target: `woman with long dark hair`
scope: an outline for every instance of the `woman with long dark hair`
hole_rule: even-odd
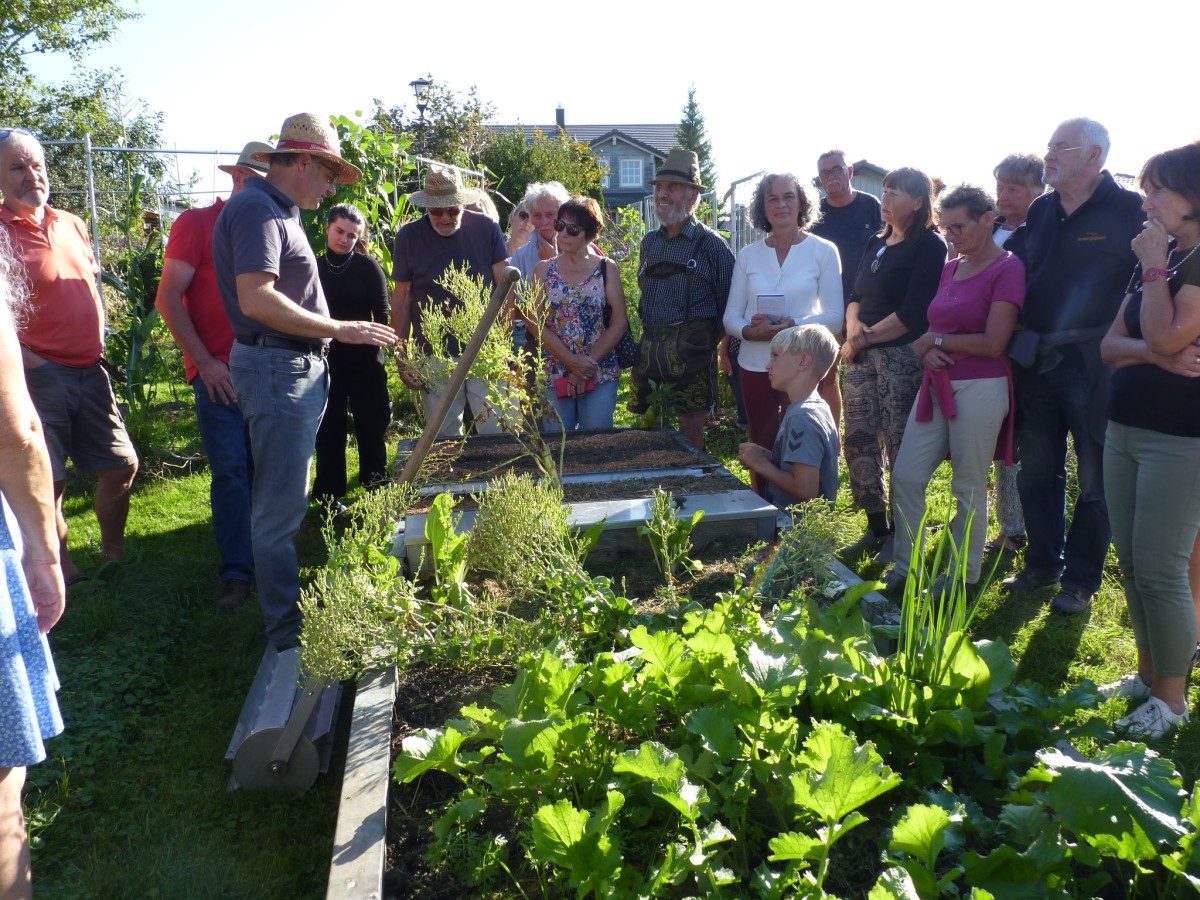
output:
[[[316,437],[316,476],[312,493],[317,501],[339,505],[347,490],[346,445],[348,434],[348,411],[353,414],[354,431],[359,453],[360,483],[367,488],[387,480],[387,458],[385,432],[391,417],[384,353],[380,347],[346,344],[333,340],[329,348],[330,387],[326,409]],[[341,203],[329,210],[326,227],[327,252],[318,258],[318,272],[332,319],[388,322],[390,311],[386,277],[380,265],[366,253],[366,219],[357,207]]]

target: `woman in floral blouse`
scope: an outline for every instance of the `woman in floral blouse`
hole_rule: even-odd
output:
[[[612,428],[620,372],[615,347],[629,326],[625,298],[617,265],[597,252],[592,243],[603,228],[602,212],[595,200],[587,197],[573,197],[559,208],[556,223],[558,256],[538,264],[532,279],[546,289],[549,310],[541,333],[551,384],[547,396],[565,430]],[[551,415],[548,430],[559,430],[559,422]],[[606,306],[610,322],[605,326]]]

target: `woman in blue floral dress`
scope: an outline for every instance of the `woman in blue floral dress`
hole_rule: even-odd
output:
[[[32,889],[29,853],[21,800],[26,767],[46,758],[42,740],[62,732],[62,724],[54,695],[58,684],[45,635],[64,612],[65,590],[60,567],[50,463],[39,420],[26,391],[21,352],[12,318],[24,311],[24,279],[14,263],[7,231],[0,227],[0,569],[4,570],[0,593],[0,841],[0,897],[29,897]]]
[[[617,264],[594,251],[592,243],[603,228],[602,212],[594,199],[575,196],[560,207],[556,221],[558,255],[537,265],[533,280],[545,286],[550,310],[541,332],[551,384],[547,395],[564,430],[612,428],[620,373],[615,346],[628,328],[627,309]],[[559,430],[559,422],[551,415],[547,430]],[[610,319],[605,327],[606,306]]]

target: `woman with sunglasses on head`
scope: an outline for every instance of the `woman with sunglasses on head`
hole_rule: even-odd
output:
[[[1104,694],[1137,702],[1141,705],[1115,724],[1128,735],[1142,739],[1160,739],[1188,719],[1187,680],[1196,648],[1197,612],[1188,577],[1189,560],[1200,529],[1200,290],[1200,141],[1152,156],[1139,176],[1147,219],[1144,229],[1131,243],[1139,263],[1118,314],[1101,345],[1102,359],[1113,367],[1104,453],[1105,496],[1138,654],[1137,671],[1101,689]]]
[[[919,544],[929,482],[940,463],[950,455],[956,512],[951,527],[956,548],[966,548],[966,583],[979,582],[987,528],[987,474],[999,444],[1002,460],[1012,463],[1012,373],[1006,350],[1025,299],[1025,268],[1019,259],[993,240],[994,199],[978,186],[962,185],[943,193],[939,203],[940,229],[958,256],[945,266],[937,292],[927,308],[928,330],[913,342],[912,351],[924,366],[919,396],[908,418],[892,481],[896,515],[895,565],[885,580],[889,588],[904,584],[915,540]]]
[[[835,244],[808,232],[815,208],[801,182],[792,173],[771,174],[760,179],[749,208],[752,225],[768,234],[764,239],[745,247],[738,253],[723,321],[727,334],[742,341],[738,354],[739,375],[746,412],[748,440],[771,450],[789,401],[787,393],[771,388],[767,372],[771,341],[778,332],[799,324],[820,324],[836,335],[843,327],[843,304],[840,265]],[[763,487],[755,475],[755,489]]]
[[[578,195],[560,206],[555,223],[558,256],[537,265],[533,278],[546,289],[550,310],[541,332],[551,383],[548,395],[564,430],[612,428],[620,370],[615,347],[628,327],[626,302],[618,268],[614,262],[597,253],[591,244],[603,228],[603,216],[597,201]],[[548,430],[558,430],[560,423],[550,416]],[[611,315],[608,327],[603,323],[606,305]]]
[[[374,487],[387,480],[387,455],[385,433],[391,417],[384,350],[372,346],[344,344],[335,340],[330,343],[328,359],[330,380],[327,404],[316,437],[316,476],[311,494],[317,502],[331,503],[338,509],[347,490],[346,445],[348,434],[348,411],[352,413],[359,458],[360,483],[365,487]],[[327,252],[318,258],[318,273],[332,319],[388,322],[390,309],[386,278],[380,265],[366,253],[366,219],[358,207],[340,203],[329,210],[326,227]]]
[[[889,502],[884,483],[884,468],[891,470],[899,453],[905,425],[922,381],[922,367],[911,346],[915,338],[927,331],[926,311],[938,287],[946,261],[946,246],[933,223],[931,179],[915,168],[901,168],[885,175],[882,202],[883,230],[869,242],[860,264],[853,291],[846,304],[846,339],[841,352],[845,362],[843,392],[843,449],[855,503],[867,513],[867,530],[861,538],[840,552],[851,557],[873,552],[875,563],[891,562],[893,555],[893,526],[889,521]]]

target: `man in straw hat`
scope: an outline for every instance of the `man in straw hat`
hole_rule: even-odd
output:
[[[642,293],[638,309],[644,326],[637,363],[631,371],[632,398],[628,408],[642,414],[649,410],[655,385],[670,385],[678,399],[679,433],[697,448],[704,448],[704,425],[716,399],[716,350],[722,332],[720,324],[728,297],[735,260],[726,242],[715,232],[703,225],[693,216],[703,190],[697,154],[674,147],[652,181],[659,228],[646,234],[641,243],[638,281]]]
[[[253,457],[251,539],[258,592],[269,642],[279,652],[298,645],[301,624],[299,571],[294,541],[307,511],[309,476],[318,425],[326,402],[328,385],[327,340],[381,346],[393,344],[396,338],[389,327],[371,321],[341,321],[330,318],[318,275],[316,260],[299,217],[299,208],[316,209],[337,183],[352,184],[362,176],[358,169],[342,159],[338,137],[327,119],[303,112],[285,120],[275,148],[251,153],[251,159],[268,164],[265,178],[249,177],[221,211],[214,230],[213,255],[222,300],[236,339],[230,355],[231,384],[248,427]]]
[[[235,336],[222,303],[212,256],[212,233],[226,200],[219,198],[209,207],[184,211],[171,226],[156,302],[156,306],[184,353],[186,376],[193,389],[198,427],[211,470],[210,500],[214,535],[221,560],[219,571],[221,587],[215,603],[221,609],[238,609],[246,600],[254,575],[251,539],[250,465],[247,430],[233,386],[228,365]],[[272,146],[254,140],[246,144],[235,164],[217,167],[232,176],[231,196],[239,194],[248,178],[266,176],[268,165],[253,158],[255,153],[272,151]]]
[[[391,299],[393,327],[402,342],[408,339],[411,326],[413,339],[425,353],[431,349],[421,330],[421,309],[435,305],[452,306],[460,302],[436,282],[450,266],[466,267],[469,274],[481,277],[488,288],[501,278],[507,264],[507,249],[503,231],[489,217],[463,208],[475,199],[478,191],[464,187],[456,168],[431,165],[426,176],[423,190],[408,195],[411,203],[426,210],[425,216],[402,227],[396,237],[393,254],[394,292]],[[500,432],[498,416],[486,404],[487,387],[481,380],[471,378],[460,388],[454,403],[439,430],[439,437],[453,437],[462,434],[464,409],[476,417],[476,431],[484,435]],[[440,394],[419,382],[405,364],[402,352],[399,364],[401,379],[410,387],[420,391],[427,417],[432,415],[441,400]],[[453,356],[462,351],[456,344],[443,349]]]

